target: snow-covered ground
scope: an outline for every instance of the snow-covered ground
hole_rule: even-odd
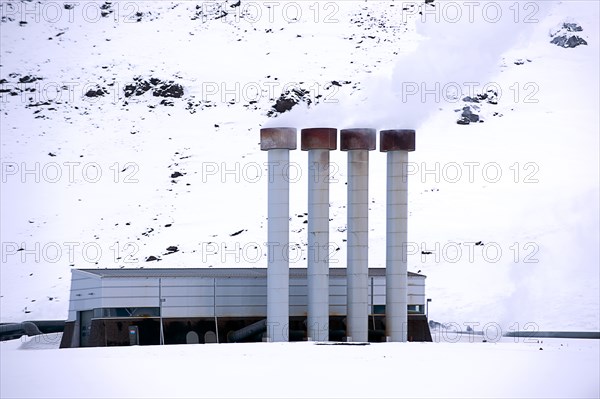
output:
[[[490,2],[488,20],[481,20],[482,2],[470,24],[467,7],[461,2],[438,3],[438,15],[419,16],[411,6],[422,2],[374,1],[310,2],[204,2],[1,2],[0,29],[0,92],[1,217],[0,322],[63,318],[67,316],[70,269],[96,267],[266,267],[266,155],[259,150],[259,131],[262,126],[314,127],[326,123],[333,127],[418,128],[409,186],[409,271],[425,273],[431,320],[482,327],[499,325],[505,332],[533,325],[540,330],[600,330],[599,181],[599,5],[596,1]],[[568,341],[568,349],[544,340],[544,352],[534,345],[439,344],[375,345],[351,348],[306,344],[23,351],[13,342],[0,345],[2,396],[79,396],[87,387],[96,396],[198,395],[227,396],[408,396],[428,390],[429,396],[598,396],[598,344],[590,341]],[[346,153],[332,152],[331,217],[332,267],[346,266]],[[385,266],[385,155],[371,153],[370,266]],[[299,175],[292,185],[292,267],[306,266],[306,154],[298,150],[290,154]],[[471,81],[498,91],[497,103],[468,103],[434,87],[460,87],[466,96]],[[550,43],[550,34],[565,22],[577,23],[587,44],[565,49]],[[277,100],[290,86],[307,90],[311,105],[301,102],[288,113],[268,116]],[[459,126],[460,109],[471,105],[485,122]],[[302,369],[313,378],[326,378],[325,392],[302,382]],[[182,85],[182,97],[161,97],[160,85]],[[495,3],[505,7],[498,23],[491,22]],[[456,4],[463,13],[458,24],[448,23]],[[142,89],[146,80],[148,92],[128,96],[128,86]],[[391,380],[386,389],[376,390],[385,379]],[[161,372],[171,382],[160,385]]]
[[[507,339],[494,343],[468,343],[468,337],[461,342],[451,343],[456,337],[447,337],[436,343],[391,343],[366,345],[319,345],[314,343],[144,346],[102,348],[54,349],[58,341],[57,336],[49,335],[0,343],[2,375],[1,398],[54,398],[189,397],[324,398],[419,398],[597,398],[600,393],[598,378],[600,372],[598,340],[571,340],[549,339],[514,342]]]

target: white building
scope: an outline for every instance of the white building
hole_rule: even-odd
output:
[[[260,341],[266,328],[267,300],[267,268],[207,268],[151,269],[73,269],[68,316],[62,347],[125,345],[136,342],[143,344],[159,344],[162,335],[165,343],[251,341]],[[290,268],[290,323],[288,327],[291,340],[306,340],[307,294],[307,271],[303,268]],[[416,340],[431,340],[425,314],[425,276],[408,272],[408,286],[409,338]],[[385,289],[386,281],[384,268],[370,268],[369,273],[369,340],[385,341]],[[322,328],[329,328],[331,340],[343,340],[345,336],[346,294],[346,268],[330,268],[330,324]]]

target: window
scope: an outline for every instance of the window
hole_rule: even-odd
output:
[[[386,305],[373,305],[373,314],[385,314]]]
[[[408,305],[408,313],[415,314],[423,314],[423,306],[421,305]]]
[[[409,314],[423,314],[424,312],[424,306],[422,305],[407,305],[407,310]],[[381,315],[385,314],[386,310],[386,305],[373,305],[373,314],[378,315],[382,314]]]
[[[160,311],[158,307],[140,307],[136,308],[102,308],[102,317],[160,317]]]

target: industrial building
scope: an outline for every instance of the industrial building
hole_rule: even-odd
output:
[[[260,341],[283,342],[293,340],[376,342],[431,341],[425,310],[424,276],[408,272],[406,255],[408,207],[407,161],[409,152],[415,151],[415,130],[380,130],[380,151],[387,154],[386,237],[386,268],[369,268],[369,211],[369,153],[376,148],[376,130],[367,128],[345,129],[340,131],[340,150],[348,153],[347,194],[347,268],[330,268],[327,251],[329,244],[329,155],[337,149],[338,130],[334,128],[310,128],[301,130],[301,149],[308,152],[308,252],[306,269],[290,268],[289,255],[283,251],[270,251],[265,269],[93,269],[73,271],[69,316],[62,344],[66,347],[139,344]],[[289,244],[290,219],[289,202],[289,152],[297,148],[297,131],[294,127],[260,129],[261,149],[268,153],[268,221],[267,244]]]
[[[69,315],[60,347],[117,346],[135,344],[161,344],[161,329],[164,344],[244,342],[262,342],[267,335],[266,311],[267,301],[267,270],[263,268],[190,268],[148,269],[72,269],[72,283],[69,306]],[[308,340],[307,330],[307,268],[290,268],[289,324],[284,327],[292,341]],[[316,329],[327,329],[331,341],[344,341],[346,337],[346,268],[331,268],[329,272],[329,322],[323,326],[315,326]],[[368,295],[369,317],[369,341],[378,342],[385,341],[385,329],[386,283],[385,268],[370,268],[369,273]],[[431,341],[425,313],[425,276],[409,272],[408,281],[408,340]]]

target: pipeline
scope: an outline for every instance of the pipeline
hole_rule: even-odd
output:
[[[227,339],[229,343],[239,342],[249,337],[266,331],[266,326],[267,320],[263,319],[259,321],[242,328],[236,331],[229,331],[227,335]]]
[[[29,321],[19,323],[12,323],[0,325],[0,340],[4,340],[13,339],[17,338],[23,335],[32,336],[38,335],[42,334],[37,325]]]

